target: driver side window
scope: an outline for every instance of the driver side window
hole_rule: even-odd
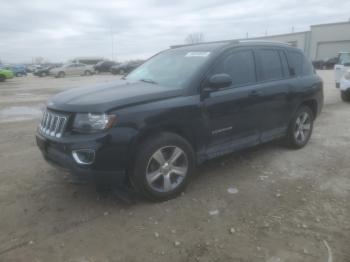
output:
[[[231,76],[232,80],[232,86],[235,87],[254,83],[256,82],[256,78],[255,65],[253,51],[249,50],[242,50],[240,51],[235,51],[226,56],[223,60],[218,63],[212,73],[212,75],[217,74],[227,74]]]

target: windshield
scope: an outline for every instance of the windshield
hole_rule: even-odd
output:
[[[339,56],[339,64],[343,65],[350,66],[350,53],[341,53]]]
[[[174,50],[165,51],[152,58],[136,69],[125,78],[128,80],[139,81],[143,81],[168,87],[175,88],[183,88],[190,79],[192,75],[198,71],[208,58],[211,52],[191,52],[183,50],[178,50],[174,49]]]

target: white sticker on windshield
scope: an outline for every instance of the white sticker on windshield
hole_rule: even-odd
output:
[[[210,52],[190,52],[186,54],[185,57],[206,57],[210,55]]]

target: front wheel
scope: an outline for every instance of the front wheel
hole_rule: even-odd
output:
[[[86,76],[88,76],[92,75],[91,71],[87,70],[84,72],[85,77]]]
[[[341,99],[345,102],[350,102],[350,90],[346,91],[341,91]]]
[[[301,106],[297,111],[293,118],[292,119],[288,129],[287,142],[291,147],[298,149],[304,147],[308,142],[312,134],[313,128],[314,116],[312,111],[309,107],[305,106]]]
[[[65,77],[65,72],[62,71],[58,73],[58,77],[61,78]]]
[[[150,138],[140,145],[139,150],[135,158],[130,174],[131,182],[137,191],[149,199],[155,201],[164,201],[175,197],[181,193],[185,188],[195,168],[195,159],[193,150],[190,144],[183,138],[173,133],[163,133]]]

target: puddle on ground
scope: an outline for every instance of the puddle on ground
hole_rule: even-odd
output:
[[[38,119],[42,115],[42,111],[40,106],[14,106],[10,107],[6,107],[2,109],[0,109],[0,123],[11,122],[26,121],[24,120]]]

